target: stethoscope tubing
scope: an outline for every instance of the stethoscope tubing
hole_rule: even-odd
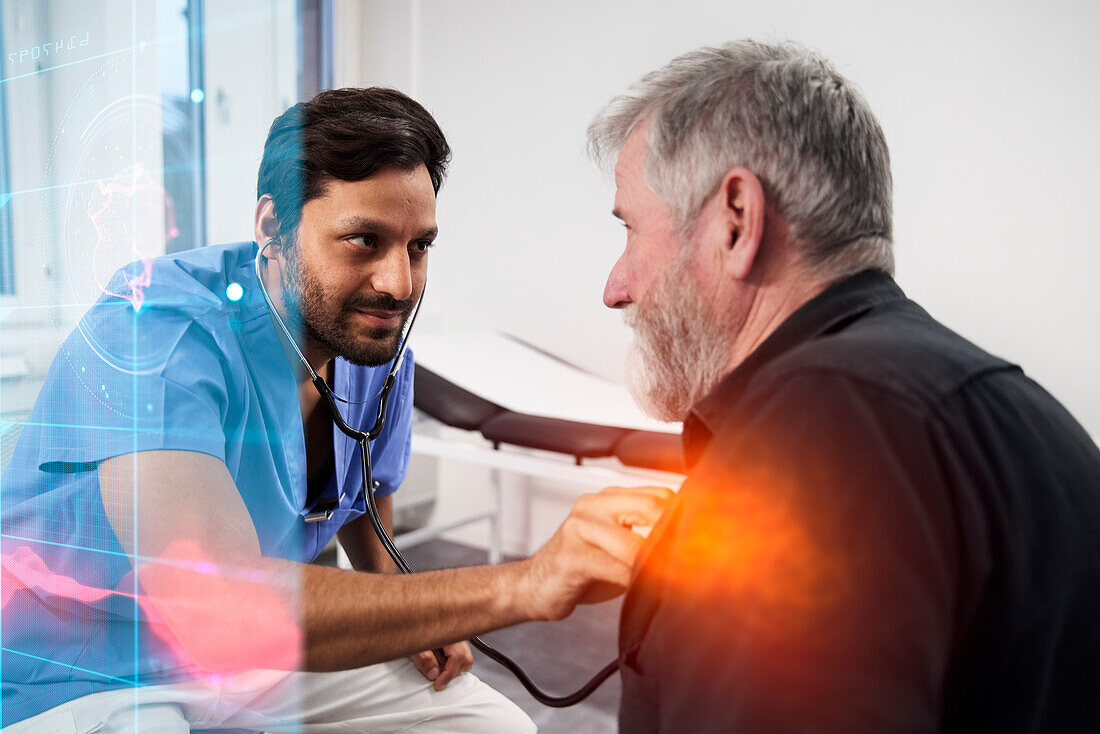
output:
[[[276,322],[304,366],[336,426],[346,435],[356,441],[359,447],[362,472],[362,487],[369,521],[378,539],[401,573],[410,574],[414,572],[397,547],[381,521],[374,494],[377,487],[373,480],[372,465],[369,443],[380,435],[385,425],[385,416],[389,398],[408,345],[408,339],[423,301],[423,292],[418,300],[389,372],[383,384],[374,425],[368,432],[357,430],[346,422],[336,403],[337,398],[322,376],[314,370],[300,349],[274,305],[263,282],[261,270],[262,253],[272,241],[268,240],[258,251],[255,264],[258,283],[266,303]],[[478,650],[511,672],[529,693],[539,702],[549,707],[561,708],[575,705],[589,696],[619,668],[619,661],[614,659],[578,690],[565,696],[553,696],[543,692],[516,662],[475,635],[468,641]],[[441,665],[446,659],[441,650],[434,650]]]

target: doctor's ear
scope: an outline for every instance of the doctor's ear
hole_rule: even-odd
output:
[[[274,202],[270,194],[265,193],[259,199],[256,206],[254,222],[254,233],[255,241],[262,245],[271,240],[275,240],[265,254],[270,257],[275,254],[279,245],[277,238],[279,233],[279,221],[275,213]]]

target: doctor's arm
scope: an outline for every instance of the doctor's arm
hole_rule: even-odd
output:
[[[356,570],[378,573],[397,573],[398,569],[377,537],[367,515],[362,515],[342,527],[338,532],[338,538],[352,565]],[[410,660],[427,679],[433,681],[435,690],[441,690],[458,675],[471,669],[473,664],[473,655],[468,643],[464,641],[443,646],[442,651],[445,658],[442,668],[435,653],[430,650],[421,651],[410,656]],[[393,495],[375,498],[379,517],[388,534],[393,537]]]
[[[432,649],[521,621],[563,619],[576,605],[608,599],[624,590],[641,540],[628,526],[653,524],[671,493],[659,488],[611,489],[582,498],[550,541],[531,558],[497,566],[436,571],[406,576],[355,572],[263,557],[252,520],[224,463],[209,455],[183,451],[147,451],[104,460],[98,467],[103,503],[113,530],[133,562],[143,597],[173,633],[181,648],[199,666],[211,670],[262,667],[319,671],[353,668]],[[302,660],[288,651],[296,641],[301,643]]]
[[[354,569],[376,573],[397,573],[397,568],[377,537],[367,515],[362,515],[343,526],[338,532],[338,539]],[[376,504],[383,526],[392,537],[393,533],[393,496],[388,496],[376,498]]]

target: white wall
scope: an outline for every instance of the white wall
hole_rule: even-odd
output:
[[[516,333],[599,373],[618,376],[628,333],[599,300],[604,278],[622,245],[622,232],[609,215],[612,188],[584,158],[584,129],[598,106],[639,76],[689,48],[741,37],[797,40],[822,51],[862,88],[885,128],[893,158],[899,283],[938,318],[988,349],[1019,363],[1064,402],[1095,436],[1100,436],[1100,351],[1093,319],[1100,314],[1100,288],[1089,287],[1100,270],[1100,224],[1093,215],[1099,187],[1100,51],[1100,5],[1088,2],[927,2],[883,3],[872,0],[743,2],[694,0],[672,3],[631,0],[532,2],[476,0],[373,0],[338,5],[339,84],[391,83],[415,95],[436,115],[455,150],[453,168],[439,200],[440,247],[434,252],[429,300],[418,329],[497,328]],[[360,44],[349,61],[347,39]]]

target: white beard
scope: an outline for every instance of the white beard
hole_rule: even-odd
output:
[[[705,396],[727,374],[736,328],[719,317],[713,305],[700,295],[691,276],[689,251],[686,247],[684,252],[658,282],[648,298],[625,308],[623,315],[625,323],[633,329],[635,337],[630,345],[626,360],[626,385],[641,409],[653,418],[664,421],[683,421],[693,405]]]

